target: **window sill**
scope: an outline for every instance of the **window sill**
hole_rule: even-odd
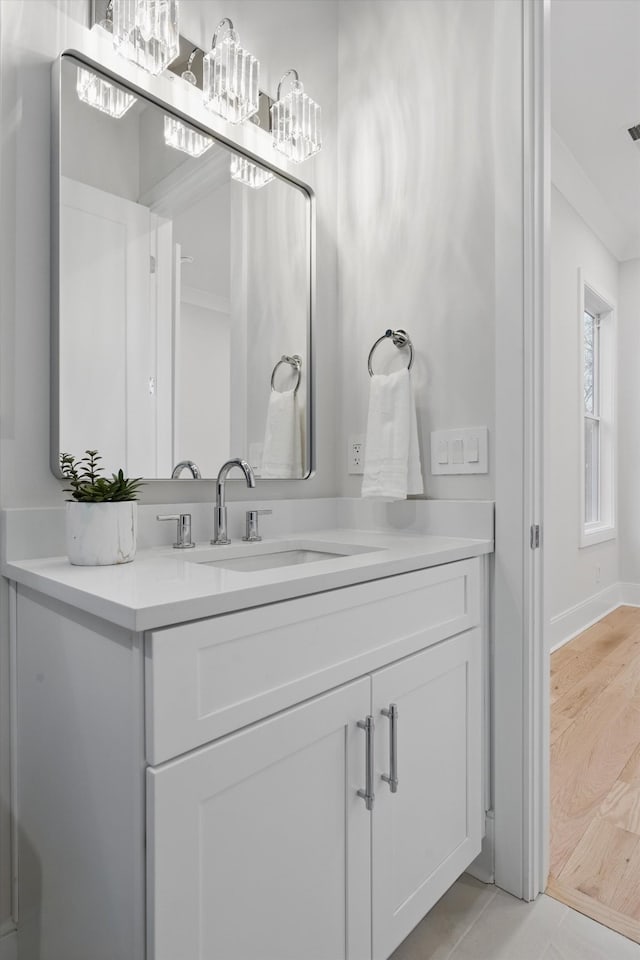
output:
[[[615,526],[608,524],[591,525],[587,528],[582,528],[580,538],[580,549],[597,544],[616,539],[617,533]]]

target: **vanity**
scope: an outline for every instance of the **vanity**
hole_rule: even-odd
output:
[[[480,852],[486,806],[485,577],[491,540],[338,529],[226,547],[199,546],[188,552],[159,547],[141,551],[133,564],[107,568],[72,568],[63,557],[4,562],[4,574],[12,581],[13,625],[17,669],[21,951],[40,960],[301,960],[384,960]],[[315,553],[310,561],[274,566],[274,556]],[[232,569],[243,556],[259,569]]]

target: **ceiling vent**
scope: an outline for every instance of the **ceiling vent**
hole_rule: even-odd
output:
[[[627,129],[633,141],[637,141],[640,140],[640,124],[639,124]]]

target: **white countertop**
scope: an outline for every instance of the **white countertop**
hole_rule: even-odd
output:
[[[186,552],[163,547],[140,550],[132,563],[117,566],[89,567],[72,566],[66,557],[5,561],[2,573],[8,578],[58,600],[136,632],[240,610],[486,554],[493,551],[493,541],[425,535],[405,535],[344,529],[334,529],[264,540],[259,544],[246,544],[238,541],[227,547],[212,547],[207,543]],[[372,549],[366,552],[302,564],[258,571],[242,572],[208,566],[197,560],[220,559],[276,550],[306,548],[323,543],[329,551],[332,543]]]

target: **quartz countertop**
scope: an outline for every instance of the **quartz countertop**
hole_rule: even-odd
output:
[[[72,566],[66,557],[4,561],[3,576],[34,590],[128,629],[138,632],[294,598],[491,553],[493,541],[414,534],[408,535],[345,529],[332,529],[263,540],[258,544],[247,544],[237,541],[229,546],[212,547],[208,542],[184,551],[163,547],[139,550],[133,563],[112,566],[96,567]],[[325,549],[330,552],[332,544],[338,549],[352,547],[360,552],[297,565],[250,571],[239,571],[206,565],[206,561],[292,549]]]

